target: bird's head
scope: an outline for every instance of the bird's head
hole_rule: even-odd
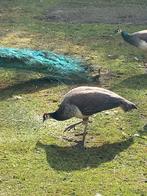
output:
[[[50,113],[44,113],[43,116],[43,122],[48,119],[51,118]]]
[[[122,31],[120,27],[119,27],[113,32],[117,34],[123,33],[122,32]]]

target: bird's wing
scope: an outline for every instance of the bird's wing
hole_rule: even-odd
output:
[[[111,95],[109,95],[105,93],[99,93],[93,92],[95,93],[90,92],[85,94],[81,94],[70,97],[70,103],[77,106],[84,116],[85,115],[91,115],[101,111],[111,109],[119,106],[121,98],[118,96],[115,97]]]
[[[140,39],[145,41],[146,43],[147,41],[147,30],[143,30],[143,31],[136,32],[132,34],[134,36],[139,38]]]

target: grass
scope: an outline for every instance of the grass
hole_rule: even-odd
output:
[[[48,7],[61,2],[44,0],[23,1],[17,0],[13,2],[9,0],[6,0],[0,3],[1,22],[0,29],[0,42],[1,46],[10,47],[27,47],[35,49],[45,49],[86,59],[88,63],[92,65],[95,71],[102,67],[102,76],[100,84],[88,84],[106,87],[116,92],[137,104],[138,110],[128,113],[124,113],[119,109],[113,110],[108,113],[101,113],[93,117],[93,122],[90,126],[86,144],[87,148],[85,151],[80,151],[73,143],[67,142],[62,140],[63,132],[64,128],[72,122],[77,122],[75,119],[63,122],[49,121],[43,125],[42,120],[42,114],[47,111],[52,111],[57,108],[61,97],[70,89],[78,85],[52,84],[44,79],[45,75],[35,72],[30,72],[23,70],[0,68],[0,138],[1,160],[0,195],[63,195],[80,196],[84,195],[89,196],[99,193],[103,195],[127,195],[131,196],[138,195],[146,196],[147,188],[146,182],[147,176],[147,157],[146,153],[147,147],[146,143],[147,119],[147,76],[141,62],[135,61],[134,56],[140,57],[143,53],[121,41],[121,37],[113,34],[118,25],[104,24],[80,24],[50,23],[40,20],[35,17],[41,15]],[[121,27],[131,32],[136,30],[145,29],[146,25],[128,25],[122,24]],[[129,136],[124,139],[121,133],[122,130]],[[73,133],[69,133],[65,135],[70,138],[74,138]],[[130,137],[136,133],[140,133],[140,137]],[[72,1],[75,6],[77,1]],[[132,1],[135,5],[138,1]],[[140,1],[145,5],[146,1]],[[117,4],[121,1],[115,1]],[[68,1],[64,1],[66,5]]]

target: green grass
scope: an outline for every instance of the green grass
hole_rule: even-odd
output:
[[[37,49],[45,49],[86,59],[88,63],[92,65],[95,71],[101,67],[102,71],[101,84],[88,84],[106,87],[116,92],[137,104],[138,110],[128,113],[124,113],[119,109],[113,110],[108,113],[100,113],[93,117],[93,122],[89,128],[90,130],[87,136],[86,150],[82,151],[74,146],[75,144],[62,140],[63,132],[64,128],[71,123],[78,121],[75,119],[63,122],[49,121],[43,124],[42,121],[42,113],[55,110],[64,94],[70,89],[79,85],[52,84],[44,79],[45,75],[35,72],[30,72],[22,70],[0,68],[0,146],[1,158],[0,169],[1,173],[0,180],[0,195],[39,195],[51,195],[90,196],[100,192],[103,196],[112,195],[123,195],[128,196],[140,195],[145,196],[147,192],[147,186],[146,182],[147,176],[147,146],[146,142],[147,120],[147,75],[141,66],[142,62],[135,61],[134,56],[140,57],[143,53],[123,42],[121,38],[113,33],[118,25],[102,24],[80,24],[48,23],[44,21],[36,19],[36,16],[40,16],[48,7],[61,2],[44,0],[22,1],[18,0],[14,1],[6,0],[0,3],[1,18],[0,33],[0,42],[1,46],[10,47],[27,47]],[[120,26],[130,32],[137,30],[146,29],[146,25],[127,25],[124,24]],[[70,138],[74,138],[73,132],[64,135]],[[121,131],[123,130],[128,136],[123,138]],[[140,137],[130,137],[136,133],[140,133]],[[71,1],[76,6],[79,1]],[[64,1],[67,7],[70,1]],[[80,1],[82,4],[91,1]],[[138,1],[130,1],[135,4]],[[146,1],[140,2],[145,5]],[[114,1],[119,4],[120,1]],[[108,57],[110,55],[115,58]]]

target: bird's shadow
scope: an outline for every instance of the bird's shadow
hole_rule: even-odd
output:
[[[37,150],[38,148],[42,148],[45,152],[47,161],[50,167],[54,168],[56,170],[61,170],[71,172],[69,171],[75,170],[79,170],[83,168],[95,168],[102,164],[103,163],[111,161],[120,153],[130,147],[133,143],[133,138],[129,138],[129,139],[122,141],[109,144],[104,144],[100,146],[96,147],[87,147],[86,149],[82,150],[78,148],[77,149],[77,145],[73,146],[67,146],[49,145],[38,142],[37,142],[36,146]]]
[[[136,75],[128,78],[119,83],[119,86],[124,86],[131,89],[140,89],[138,90],[143,89],[147,89],[147,74],[139,74],[141,75]]]
[[[140,137],[147,136],[147,124],[145,124],[143,128],[143,129],[140,130],[136,133],[139,134]]]

